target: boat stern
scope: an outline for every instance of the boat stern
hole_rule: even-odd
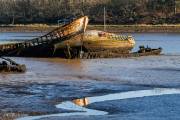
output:
[[[128,36],[128,40],[130,44],[134,47],[136,43],[133,37],[132,36]]]

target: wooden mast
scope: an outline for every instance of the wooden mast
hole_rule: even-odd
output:
[[[106,31],[106,8],[104,6],[104,31]]]

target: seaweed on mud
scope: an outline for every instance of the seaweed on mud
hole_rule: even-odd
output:
[[[9,113],[5,112],[7,113],[3,112],[0,112],[0,120],[13,120],[17,118],[27,116],[26,114],[22,113],[17,113],[19,112],[13,113]]]

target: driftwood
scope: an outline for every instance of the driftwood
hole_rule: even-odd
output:
[[[0,72],[25,72],[26,71],[26,67],[23,63],[23,65],[17,63],[11,59],[2,57],[0,57],[2,60],[2,62],[0,64]]]

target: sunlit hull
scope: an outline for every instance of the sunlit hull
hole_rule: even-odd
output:
[[[130,36],[126,36],[118,35],[111,33],[109,33],[101,31],[92,30],[90,31],[86,31],[83,42],[84,47],[89,51],[95,51],[93,52],[104,50],[110,50],[114,51],[113,50],[117,51],[118,50],[123,52],[127,52],[131,51],[134,47],[135,43],[134,39]]]

